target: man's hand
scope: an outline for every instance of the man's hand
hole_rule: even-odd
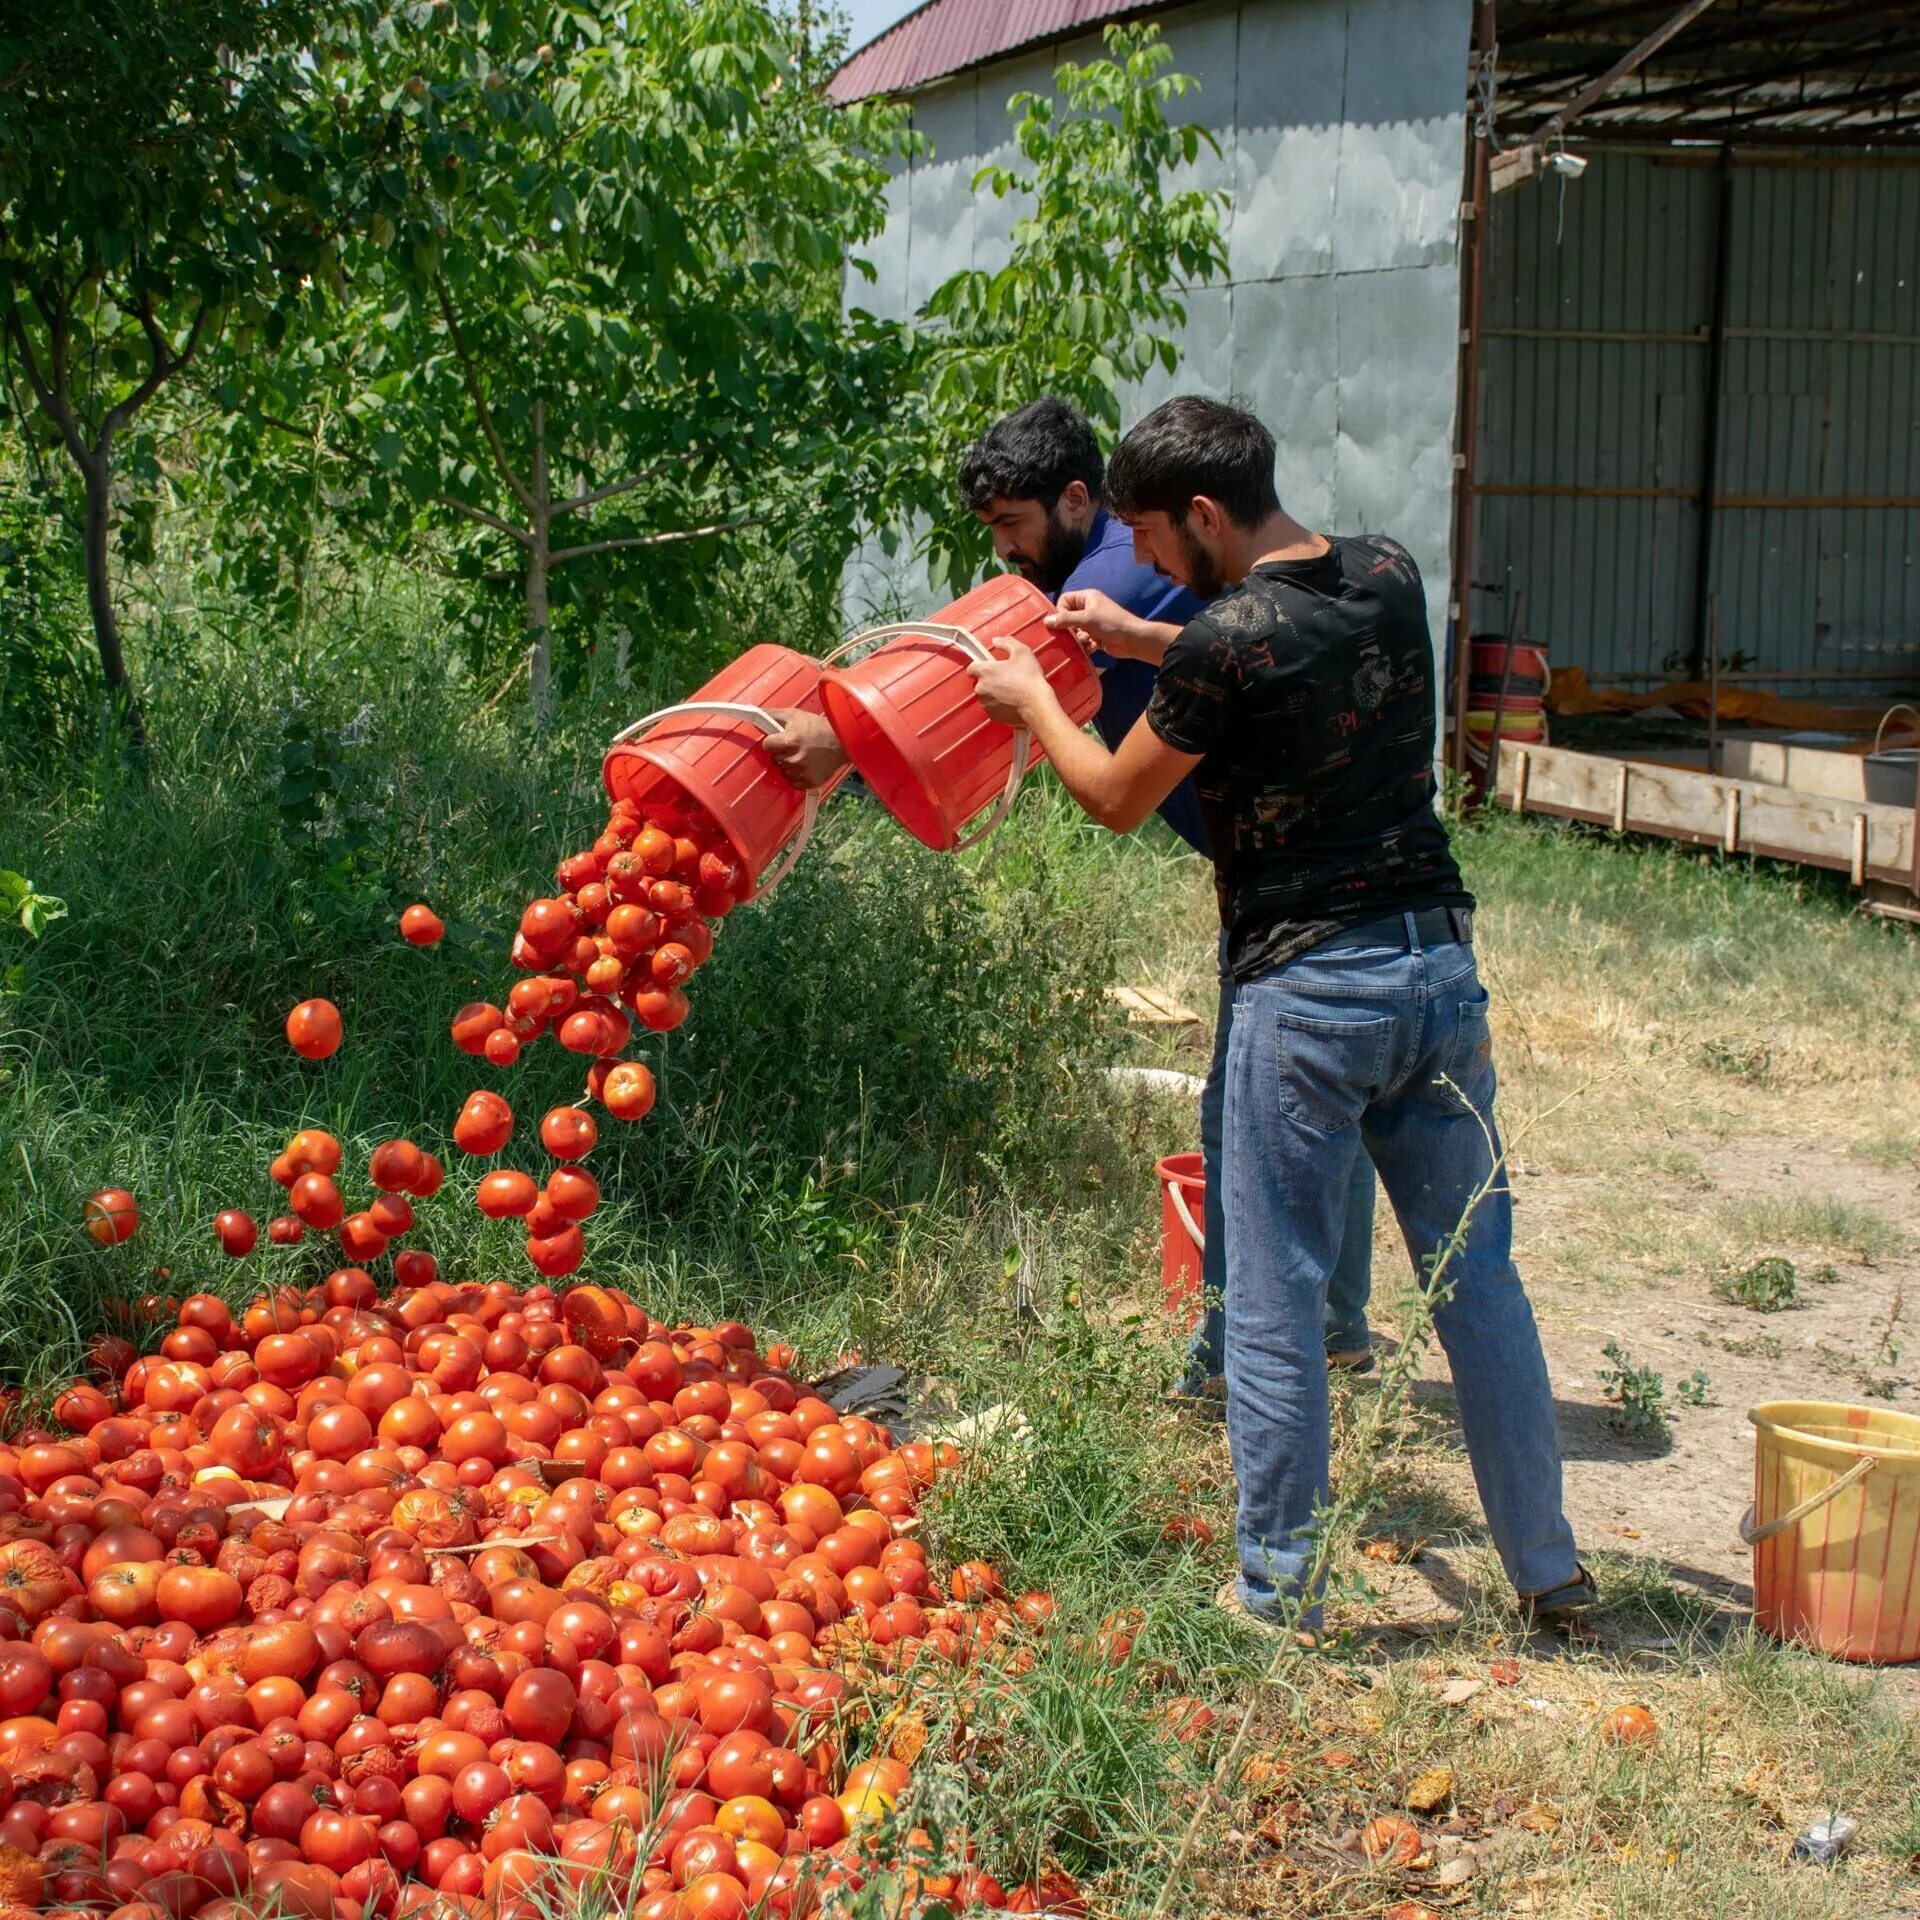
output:
[[[770,757],[785,776],[800,788],[813,790],[824,786],[846,767],[849,758],[826,717],[798,709],[772,709],[773,717],[782,722],[782,731],[768,737],[766,747]]]
[[[1147,621],[1127,611],[1103,591],[1089,589],[1068,590],[1060,595],[1054,612],[1044,622],[1052,630],[1070,632],[1083,647],[1097,647],[1117,657],[1139,659],[1158,666],[1170,641],[1178,634],[1177,625]]]
[[[1028,727],[1035,708],[1057,702],[1035,652],[1018,641],[1001,638],[986,643],[995,657],[969,665],[981,703],[990,718],[1013,727]]]

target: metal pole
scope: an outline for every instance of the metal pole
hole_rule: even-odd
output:
[[[1452,623],[1454,639],[1452,704],[1453,732],[1448,759],[1454,773],[1464,776],[1468,770],[1466,717],[1472,630],[1472,584],[1480,331],[1487,242],[1488,186],[1492,131],[1476,89],[1471,130],[1470,195],[1463,212],[1467,228],[1462,259],[1462,330],[1457,401],[1459,416],[1455,465]],[[1478,0],[1473,39],[1476,77],[1481,63],[1497,61],[1496,0]]]
[[[1720,769],[1718,706],[1720,647],[1720,600],[1715,594],[1710,601],[1709,616],[1709,643],[1707,669],[1707,680],[1709,696],[1708,732],[1708,772],[1717,774]]]
[[[1606,95],[1620,81],[1628,77],[1716,2],[1713,0],[1691,0],[1597,78],[1587,84],[1566,105],[1547,120],[1528,137],[1527,145],[1542,145],[1561,132],[1573,120]]]
[[[1702,431],[1695,565],[1696,569],[1691,674],[1696,681],[1704,675],[1712,585],[1712,563],[1717,491],[1728,297],[1731,267],[1733,172],[1732,148],[1721,146],[1716,198],[1716,235]]]

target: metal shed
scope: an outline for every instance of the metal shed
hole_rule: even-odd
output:
[[[1122,398],[1130,419],[1176,386],[1248,399],[1280,435],[1282,498],[1315,525],[1397,533],[1427,578],[1437,646],[1451,647],[1449,758],[1467,765],[1471,636],[1525,634],[1600,707],[1659,701],[1666,682],[1706,682],[1703,739],[1662,757],[1722,774],[1727,688],[1798,701],[1842,727],[1920,686],[1920,6],[1876,0],[1248,0],[1124,5],[1105,0],[931,0],[845,64],[842,93],[902,92],[936,152],[895,179],[876,298],[907,312],[956,264],[992,265],[1013,217],[968,192],[974,168],[1005,152],[1007,96],[1047,84],[1057,59],[1090,51],[1098,21],[1151,14],[1201,91],[1187,103],[1222,145],[1207,179],[1229,191],[1230,285],[1194,291],[1180,376]],[[1562,810],[1744,850],[1794,851],[1791,839],[1742,837],[1726,780],[1686,802],[1687,827],[1641,819],[1609,761]],[[1898,833],[1842,808],[1803,858],[1920,888],[1920,810]],[[915,585],[871,566],[853,576],[853,594],[916,601]],[[1535,752],[1518,800],[1547,806],[1559,747]]]
[[[1436,636],[1448,622],[1448,539],[1457,375],[1459,209],[1470,10],[1453,0],[1198,0],[1198,4],[1137,6],[1099,0],[932,0],[847,61],[834,83],[844,98],[882,91],[902,94],[934,152],[894,178],[887,228],[871,255],[878,279],[855,296],[884,314],[910,313],[956,267],[1000,265],[1016,211],[970,189],[980,166],[1011,157],[1008,97],[1023,89],[1047,89],[1061,59],[1090,57],[1104,20],[1150,14],[1160,22],[1179,69],[1201,82],[1181,110],[1208,127],[1221,149],[1196,170],[1201,183],[1227,190],[1230,281],[1191,291],[1180,374],[1121,396],[1129,421],[1176,389],[1244,396],[1269,420],[1281,442],[1279,486],[1290,507],[1314,524],[1395,533],[1423,567]],[[926,583],[873,551],[848,581],[852,607],[927,604]]]

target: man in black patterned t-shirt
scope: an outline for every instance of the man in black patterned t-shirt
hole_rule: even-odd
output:
[[[1511,1207],[1497,1135],[1487,1009],[1470,945],[1472,907],[1434,807],[1435,679],[1420,574],[1403,548],[1378,536],[1329,540],[1288,517],[1273,490],[1274,441],[1253,415],[1215,401],[1177,398],[1148,415],[1121,443],[1107,471],[1107,505],[1132,527],[1136,555],[1211,603],[1177,633],[1139,620],[1096,593],[1063,593],[1052,622],[1113,653],[1164,659],[1149,709],[1112,754],[1068,720],[1028,648],[1009,645],[973,671],[989,714],[1029,728],[1075,799],[1100,823],[1127,832],[1182,778],[1194,774],[1205,810],[1237,1003],[1228,1059],[1223,1163],[1227,1227],[1226,1356],[1229,1428],[1237,1477],[1240,1578],[1221,1598],[1259,1621],[1314,1623],[1323,1568],[1316,1518],[1328,1498],[1329,1447],[1325,1352],[1318,1336],[1349,1178],[1364,1149],[1390,1196],[1416,1268],[1426,1275],[1483,1506],[1507,1573],[1534,1616],[1551,1618],[1590,1605],[1594,1594],[1563,1513],[1551,1387],[1530,1308],[1511,1259]]]

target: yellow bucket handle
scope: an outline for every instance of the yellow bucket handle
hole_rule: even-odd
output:
[[[1822,1490],[1762,1526],[1754,1527],[1755,1507],[1749,1506],[1739,1524],[1740,1537],[1747,1546],[1756,1546],[1797,1524],[1867,1476],[1878,1464],[1877,1456],[1865,1455],[1852,1467]]]

